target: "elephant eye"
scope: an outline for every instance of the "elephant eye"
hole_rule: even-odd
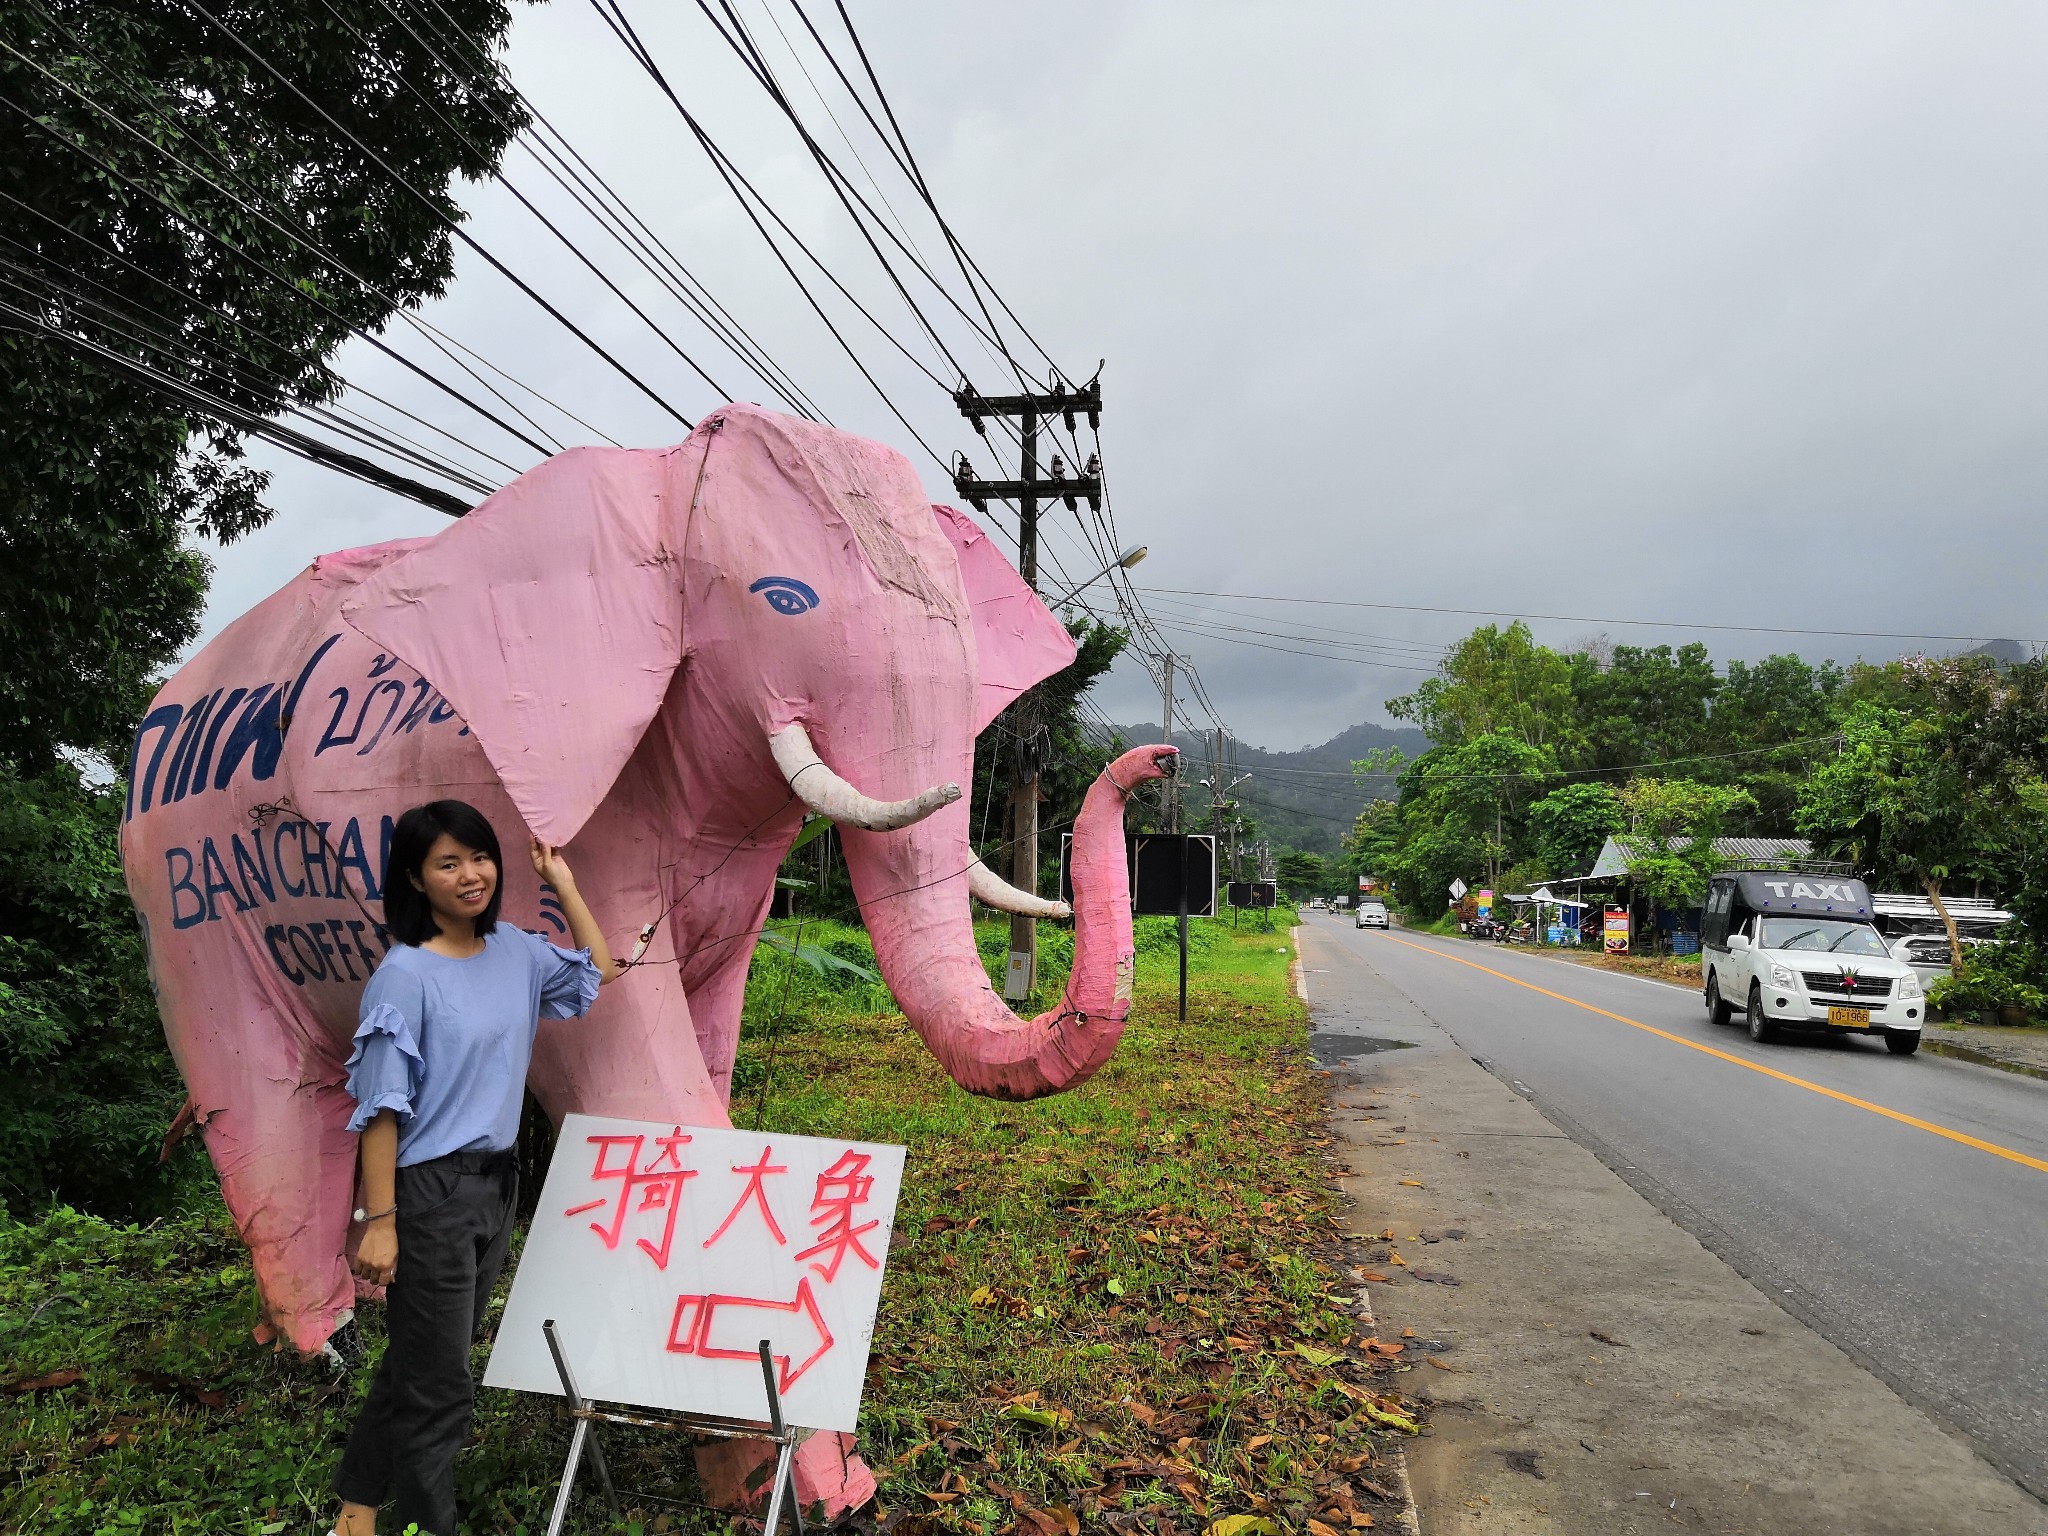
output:
[[[819,601],[816,591],[801,581],[788,577],[770,576],[761,578],[750,585],[749,592],[761,594],[770,607],[780,614],[793,616],[802,614],[816,607]]]

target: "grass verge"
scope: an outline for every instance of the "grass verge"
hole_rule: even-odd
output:
[[[1414,1426],[1394,1385],[1401,1345],[1359,1338],[1339,1283],[1322,1077],[1307,1054],[1305,1014],[1286,982],[1292,947],[1283,916],[1274,932],[1194,924],[1188,1022],[1175,1022],[1172,924],[1142,920],[1138,998],[1122,1047],[1096,1080],[1069,1094],[1023,1106],[978,1099],[951,1086],[868,982],[763,949],[751,991],[736,1121],[907,1144],[910,1155],[868,1383],[860,1446],[881,1480],[881,1524],[903,1536],[1077,1536],[1078,1531],[1328,1536],[1387,1518],[1386,1439]],[[0,1227],[0,1442],[6,1459],[0,1528],[73,1536],[163,1531],[268,1536],[326,1528],[326,1482],[368,1377],[255,1347],[248,1261],[216,1200],[152,1229],[119,1228],[70,1211]],[[543,1524],[567,1429],[550,1401],[486,1391],[459,1475],[473,1531],[524,1535]],[[619,1482],[644,1490],[625,1531],[715,1530],[723,1518],[672,1510],[654,1495],[689,1497],[693,1482],[671,1436],[607,1436]],[[862,935],[814,924],[803,940],[859,965]],[[587,1500],[571,1520],[577,1532],[622,1530]],[[982,946],[994,961],[1003,927],[990,924]]]

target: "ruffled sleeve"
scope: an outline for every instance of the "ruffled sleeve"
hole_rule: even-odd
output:
[[[375,974],[362,1000],[352,1054],[346,1063],[347,1089],[357,1105],[348,1122],[349,1131],[360,1132],[384,1109],[394,1110],[402,1122],[411,1118],[425,1065],[419,1042],[418,1022],[424,993],[416,977],[401,976],[396,967],[385,966]]]
[[[535,954],[540,976],[540,1017],[554,1019],[566,1019],[585,1015],[597,997],[602,978],[587,949],[565,950],[535,935]]]

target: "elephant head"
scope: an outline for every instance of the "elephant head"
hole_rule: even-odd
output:
[[[445,533],[380,570],[342,608],[349,623],[433,680],[470,727],[529,827],[552,843],[568,843],[631,773],[659,781],[652,795],[706,849],[748,850],[762,871],[781,859],[808,806],[838,821],[855,892],[885,978],[907,1017],[953,1079],[974,1092],[1019,1099],[1060,1091],[1090,1076],[1113,1051],[1128,1009],[1133,951],[1123,849],[1122,802],[1139,781],[1160,776],[1171,748],[1143,748],[1120,759],[1091,791],[1073,834],[1078,913],[1075,969],[1058,1008],[1022,1021],[993,992],[973,941],[968,894],[1012,910],[1045,911],[1049,904],[1007,886],[975,860],[959,784],[971,782],[975,736],[1012,697],[1072,661],[1072,640],[971,519],[928,503],[911,465],[890,449],[811,423],[728,405],[672,451],[571,450],[522,477]]]

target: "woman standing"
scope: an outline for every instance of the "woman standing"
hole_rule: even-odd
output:
[[[497,920],[502,898],[500,844],[488,819],[465,802],[444,799],[406,811],[393,830],[385,892],[386,922],[398,944],[385,956],[365,990],[348,1070],[365,1206],[354,1214],[365,1227],[355,1266],[363,1280],[387,1285],[388,1345],[333,1482],[341,1501],[338,1536],[374,1536],[378,1506],[392,1499],[400,1530],[410,1521],[432,1536],[457,1536],[453,1462],[469,1433],[474,1393],[469,1354],[506,1253],[518,1199],[514,1149],[538,1019],[580,1017],[619,971],[560,851],[531,842],[533,869],[554,889],[578,950],[565,950]]]

